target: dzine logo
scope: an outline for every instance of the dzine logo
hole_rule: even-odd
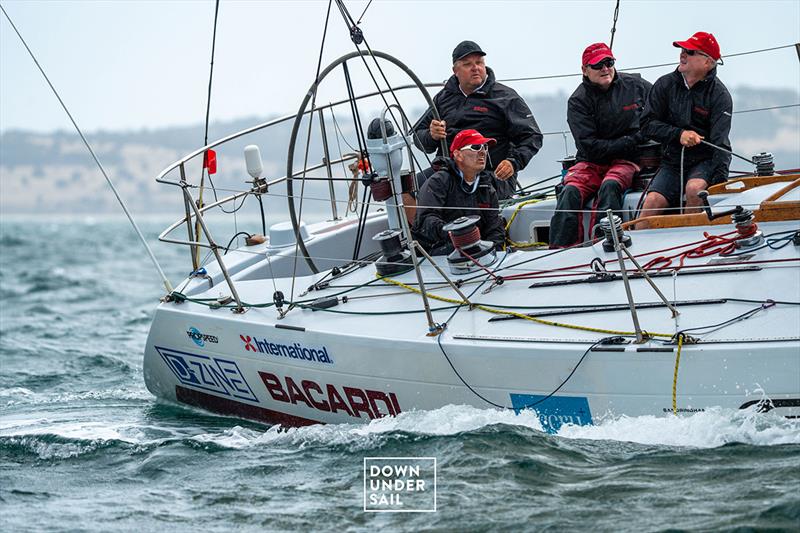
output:
[[[240,339],[245,343],[245,350],[248,351],[258,352],[257,348],[256,348],[252,342],[252,338],[250,336],[240,335]]]
[[[194,354],[160,347],[155,347],[164,361],[181,384],[194,388],[213,392],[221,395],[243,399],[258,403],[257,399],[238,366],[234,361],[227,359]]]
[[[205,346],[206,341],[207,342],[215,344],[218,343],[218,339],[216,336],[203,334],[196,327],[191,327],[187,332],[187,334],[193,341],[197,346],[201,347]]]

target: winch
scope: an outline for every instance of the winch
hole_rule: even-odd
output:
[[[441,228],[448,233],[455,249],[447,258],[451,273],[455,275],[460,275],[470,273],[484,267],[489,266],[495,262],[497,258],[495,251],[495,246],[492,242],[481,240],[480,229],[476,226],[481,217],[474,216],[460,217],[445,225]]]
[[[768,152],[762,152],[753,156],[752,160],[756,167],[756,176],[770,176],[775,174],[773,154]]]
[[[751,210],[747,209],[742,209],[732,214],[732,220],[740,236],[734,243],[737,249],[748,248],[763,244],[764,240],[763,233],[754,222],[755,216]]]
[[[409,250],[402,244],[401,239],[402,232],[398,230],[393,230],[385,230],[373,236],[373,240],[378,242],[382,250],[383,254],[376,262],[376,268],[378,273],[383,276],[388,276],[409,270],[413,265],[411,254]]]
[[[613,252],[615,248],[613,236],[612,232],[616,231],[619,242],[627,247],[632,246],[632,240],[630,236],[623,231],[620,217],[616,215],[612,215],[609,221],[609,217],[605,217],[598,222],[598,225],[605,235],[605,239],[602,244],[604,252]]]

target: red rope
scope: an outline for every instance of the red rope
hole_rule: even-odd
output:
[[[684,265],[686,259],[700,258],[718,254],[724,256],[732,253],[736,250],[735,242],[740,239],[746,238],[754,235],[757,230],[757,225],[753,223],[745,226],[737,226],[737,231],[728,233],[721,236],[714,235],[704,232],[705,239],[697,246],[670,256],[659,256],[646,263],[642,268],[646,271],[657,266],[657,271],[660,271],[670,266],[674,259],[678,258],[678,265],[675,270],[680,270]],[[733,234],[737,235],[734,237],[727,237]]]
[[[691,246],[695,247],[672,255],[660,255],[648,262],[642,267],[645,271],[660,265],[656,271],[660,271],[671,265],[674,259],[680,258],[676,271],[684,267],[684,263],[687,258],[699,258],[716,254],[727,255],[735,250],[735,241],[752,236],[758,230],[757,225],[753,223],[737,228],[733,231],[717,236],[704,232],[704,238],[697,241],[635,255],[636,259],[648,256],[685,248]],[[552,273],[568,270],[575,270],[589,267],[590,263],[576,265],[572,265],[544,271],[520,273],[504,276],[504,280],[532,279],[542,277],[558,277],[581,276],[585,273],[577,273],[553,275]],[[756,263],[751,261],[745,264],[751,264]]]
[[[454,234],[453,232],[449,232],[450,238],[455,248],[459,249],[465,246],[471,245],[479,241],[481,237],[479,229],[476,225],[469,232],[458,235]]]

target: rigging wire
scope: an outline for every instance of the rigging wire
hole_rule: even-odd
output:
[[[333,0],[329,0],[326,17],[320,49],[315,77],[315,86],[311,102],[311,109],[313,112],[315,105],[317,92],[316,86],[319,82],[319,78],[330,15],[331,7]],[[313,123],[314,112],[309,114],[307,136],[302,176],[304,178],[307,171],[309,150],[310,146],[311,130]],[[290,296],[290,300],[294,300],[294,293],[297,265],[297,254],[300,243],[300,236],[299,229],[295,228],[297,234],[295,240],[295,253]],[[302,220],[304,192],[306,181],[301,179],[300,203],[299,207],[298,220]]]
[[[363,173],[367,174],[372,172],[372,167],[368,151],[366,147],[366,137],[363,131],[363,125],[360,118],[360,114],[354,98],[354,92],[347,62],[342,64],[348,96],[351,103],[351,111],[353,118],[359,150],[359,157],[366,161]],[[368,188],[365,187],[362,199],[361,211],[358,220],[358,224],[352,259],[357,259],[366,225],[366,217],[369,211],[370,204],[367,201]]]
[[[373,61],[395,103],[400,114],[406,123],[413,124],[405,112],[391,84],[385,74],[362,32],[353,22],[352,18],[342,0],[336,0],[337,4],[342,15],[345,23],[351,33],[351,38],[355,45],[358,52],[362,52],[359,45],[362,41]],[[388,109],[389,113],[396,125],[404,124],[396,119],[393,108],[389,103],[371,69],[365,56],[361,55],[361,59],[384,104]],[[411,145],[405,137],[403,137],[410,154],[418,168],[422,168],[413,151]],[[430,157],[423,150],[423,154],[427,160],[429,167],[432,163]],[[446,146],[443,140],[440,146],[445,154],[446,152]],[[417,138],[416,133],[413,133],[414,138]],[[415,78],[413,74],[409,77]]]
[[[778,109],[797,107],[800,107],[800,103],[796,103],[792,104],[774,106],[768,107],[758,108],[743,110],[734,111],[733,114],[742,113],[747,113]]]
[[[613,25],[612,25],[609,49],[613,49],[614,40],[619,12],[620,0],[616,0],[616,6],[614,11],[613,20]]]
[[[373,0],[369,0],[369,1],[367,5],[364,9],[358,20],[355,24],[358,25],[362,22],[361,21],[369,8],[370,7]]]
[[[148,255],[159,274],[167,293],[173,293],[173,288],[157,260],[141,231],[132,216],[114,184],[108,175],[96,154],[64,102],[21,34],[2,5],[0,3],[0,8],[47,83],[58,100],[80,137],[108,184],[143,245]]]
[[[208,87],[204,134],[204,146],[208,144],[208,135],[213,75],[216,35],[219,6],[219,0],[216,0],[215,7],[214,20],[212,36],[212,45]],[[202,209],[203,205],[204,177],[208,174],[209,180],[213,185],[211,178],[211,173],[207,171],[208,151],[204,155],[204,162],[201,174],[200,186],[197,204],[198,209]],[[195,224],[195,234],[199,242],[201,227],[199,216]],[[199,264],[199,247],[194,246],[194,252],[195,264]],[[217,200],[215,193],[215,201]]]
[[[562,78],[582,76],[582,73],[576,73],[560,74],[550,75],[499,79],[498,82],[504,82],[527,81]],[[725,59],[729,58],[789,48],[794,48],[796,44],[789,44],[780,46],[725,55]],[[672,62],[632,67],[617,70],[622,72],[629,71],[636,71],[677,65],[673,60]]]

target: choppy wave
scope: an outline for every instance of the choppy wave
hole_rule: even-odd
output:
[[[142,349],[151,315],[162,290],[143,254],[130,253],[138,244],[126,225],[48,224],[3,228],[0,259],[2,337],[0,346],[0,494],[7,530],[76,528],[81,530],[136,529],[242,529],[307,530],[324,526],[333,529],[460,529],[465,523],[477,530],[507,530],[530,524],[549,530],[617,529],[620,519],[634,517],[630,529],[725,529],[738,527],[798,529],[800,502],[791,473],[800,470],[800,423],[771,413],[715,409],[680,416],[602,418],[596,426],[562,426],[556,435],[545,433],[534,411],[514,412],[452,405],[431,411],[413,411],[363,424],[321,425],[299,428],[270,427],[155,400],[144,386],[141,374]],[[361,465],[363,456],[437,456],[441,470],[441,511],[435,515],[367,517],[361,510]],[[167,274],[176,279],[187,274],[185,250],[165,251]],[[48,246],[14,236],[34,231]],[[155,224],[143,229],[153,240],[163,226]]]
[[[373,447],[398,434],[417,436],[458,436],[496,425],[522,428],[536,432],[544,432],[539,419],[533,411],[525,411],[516,416],[513,412],[478,408],[462,405],[451,405],[430,411],[409,411],[395,417],[376,419],[365,425],[340,424],[334,425],[318,425],[296,428],[273,427],[263,432],[250,428],[234,427],[221,433],[202,434],[193,438],[202,441],[210,441],[224,447],[243,448],[268,444],[302,446],[327,445],[349,445],[362,449]],[[651,416],[608,418],[593,426],[564,425],[553,438],[619,441],[650,445],[704,448],[713,448],[735,443],[765,446],[788,444],[800,444],[800,422],[772,413],[760,413],[754,410],[733,410],[717,408],[684,416]]]
[[[763,446],[790,444],[800,444],[800,420],[789,419],[775,413],[759,413],[756,409],[736,410],[717,408],[713,408],[686,416],[656,416],[622,417],[603,421],[596,426],[583,426],[567,425],[562,427],[558,433],[561,437],[598,440],[619,440],[651,445],[682,446],[702,448],[712,448],[734,443],[749,444]]]

